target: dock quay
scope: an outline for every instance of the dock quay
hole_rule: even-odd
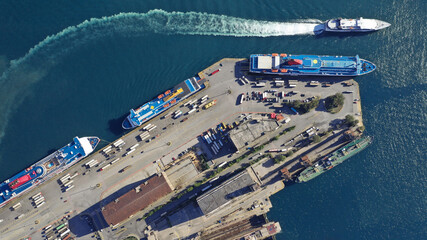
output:
[[[67,223],[67,228],[56,234],[59,238],[76,239],[123,239],[129,236],[152,239],[231,239],[239,237],[262,239],[275,235],[287,226],[267,221],[262,216],[274,208],[268,198],[281,189],[308,165],[345,143],[344,133],[348,130],[361,133],[362,120],[361,105],[358,83],[349,78],[315,78],[318,83],[312,84],[313,78],[279,78],[275,76],[253,75],[248,73],[249,59],[239,59],[225,58],[196,74],[207,83],[205,88],[132,130],[45,183],[15,199],[0,210],[0,235],[5,239],[49,239],[46,230]],[[341,110],[334,114],[326,112],[324,98],[341,92],[345,100]],[[297,114],[286,104],[296,101],[309,103],[320,99],[318,106],[304,114]],[[346,115],[351,115],[360,122],[349,129],[344,122]],[[43,204],[35,209],[33,201],[43,196]],[[64,184],[74,187],[64,192]],[[202,106],[216,100],[207,108]],[[313,136],[319,136],[318,142],[313,140]],[[150,186],[161,186],[159,189]]]

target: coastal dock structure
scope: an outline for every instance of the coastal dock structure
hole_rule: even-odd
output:
[[[210,190],[197,198],[197,202],[204,215],[211,214],[219,208],[225,205],[234,198],[245,194],[251,191],[255,188],[256,183],[247,172],[245,171],[237,175],[218,186]]]
[[[244,193],[229,200],[224,197],[228,194],[226,185],[218,189],[216,181],[227,181],[222,177],[240,166],[235,165],[218,174],[220,178],[194,189],[182,197],[166,204],[173,196],[193,185],[195,180],[201,180],[206,172],[198,174],[193,170],[181,168],[176,160],[187,150],[194,147],[198,151],[206,154],[212,169],[225,162],[229,162],[246,153],[245,142],[237,153],[233,145],[221,138],[222,131],[235,126],[234,122],[256,121],[248,116],[269,119],[272,112],[283,114],[291,120],[287,123],[279,123],[278,129],[265,133],[250,144],[262,144],[275,136],[289,126],[295,125],[295,129],[271,143],[264,149],[277,149],[282,147],[272,145],[286,143],[312,126],[315,121],[319,129],[327,129],[331,120],[342,119],[349,113],[360,119],[360,101],[353,103],[354,98],[359,98],[357,83],[350,79],[345,80],[354,84],[349,86],[342,85],[339,81],[327,80],[329,87],[306,87],[297,77],[298,84],[290,90],[286,85],[280,88],[272,87],[272,76],[259,75],[255,76],[248,74],[249,59],[222,59],[200,73],[208,87],[170,108],[114,141],[103,149],[91,155],[85,161],[70,168],[62,174],[41,185],[35,190],[28,192],[28,198],[41,192],[47,201],[39,208],[35,209],[25,195],[19,199],[22,205],[16,212],[6,208],[0,209],[0,218],[5,220],[0,225],[1,235],[8,239],[19,239],[29,235],[34,239],[41,239],[41,231],[34,231],[49,225],[57,216],[70,215],[70,225],[77,224],[88,226],[88,221],[92,221],[95,227],[79,231],[79,236],[88,237],[94,234],[101,234],[103,239],[117,239],[116,233],[124,229],[122,234],[134,234],[139,237],[144,237],[144,232],[131,230],[136,226],[149,225],[160,239],[178,238],[202,231],[204,226],[214,225],[223,216],[228,225],[236,217],[245,219],[251,216],[244,214],[261,214],[271,208],[271,204],[264,199],[283,188],[283,183],[275,182],[267,187]],[[352,91],[345,95],[345,102],[342,110],[335,115],[315,110],[303,115],[295,115],[283,104],[283,100],[303,100],[316,96],[323,98],[343,91]],[[188,211],[179,211],[178,205],[197,193],[196,198],[215,189],[224,193],[221,201],[212,200],[218,207],[211,211],[210,207],[204,207],[209,217],[199,216],[203,212],[196,202],[188,206]],[[190,101],[197,100],[206,95],[218,101],[214,107],[187,115],[187,121],[172,118],[172,113],[180,109],[184,113],[190,110],[182,105]],[[282,92],[298,91],[300,93],[280,98],[280,102],[264,102],[252,99],[252,92],[265,92],[275,90]],[[163,209],[151,215],[157,219],[163,214],[159,221],[169,218],[174,226],[160,230],[149,218],[141,220],[144,215],[163,204]],[[73,180],[72,188],[62,193],[57,181],[68,173],[71,177],[75,172],[79,173]],[[118,158],[122,159],[101,172],[83,165],[93,159],[102,167]],[[273,167],[265,169],[266,173],[255,182],[267,183],[277,175],[270,173]],[[254,87],[257,77],[261,77],[266,82],[264,87]],[[140,136],[149,131],[140,131],[147,124],[158,126],[147,134]],[[239,164],[247,163],[258,158],[254,153],[243,160]],[[244,76],[249,80],[249,84],[241,85],[235,80]],[[210,144],[199,137],[209,130]],[[179,171],[189,173],[182,183],[178,183],[180,178]],[[239,97],[243,93],[248,96],[241,104],[237,104]],[[120,226],[117,231],[106,231],[112,224]],[[218,146],[218,154],[214,155],[210,149],[213,145]],[[169,185],[166,180],[156,180],[168,175],[172,177]],[[125,155],[128,150],[137,144],[132,154]],[[145,198],[137,197],[145,188]],[[208,194],[202,202],[216,196]],[[173,169],[165,175],[162,173],[166,168]],[[155,193],[155,185],[164,190]],[[249,174],[252,180],[258,169]],[[118,172],[131,165],[123,174]],[[85,220],[85,216],[93,216],[92,220]],[[75,233],[76,228],[70,227],[71,233]],[[14,218],[26,212],[19,220]],[[188,161],[179,164],[192,165]],[[190,213],[198,216],[187,217]],[[136,193],[139,185],[141,192]],[[172,190],[179,185],[180,189]],[[10,202],[11,206],[18,202]],[[276,169],[282,169],[272,164]],[[182,219],[188,220],[183,224]],[[37,219],[38,225],[33,224]]]

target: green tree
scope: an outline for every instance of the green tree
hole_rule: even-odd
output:
[[[303,114],[308,112],[312,109],[316,108],[319,104],[320,99],[319,97],[315,97],[314,99],[309,102],[303,102],[299,100],[294,101],[286,104],[286,105],[295,109],[300,113]]]
[[[287,157],[288,157],[292,156],[294,152],[291,150],[285,153],[286,158]]]
[[[274,158],[274,162],[277,163],[283,162],[286,158],[284,155],[278,155]]]
[[[317,135],[314,135],[313,138],[313,142],[315,143],[319,143],[321,139],[321,137]]]
[[[351,115],[346,115],[345,120],[345,124],[350,125],[348,126],[353,127],[357,125],[359,121],[356,119]]]
[[[344,96],[342,93],[337,93],[337,94],[329,96],[325,99],[325,106],[327,111],[333,113],[339,112],[344,104],[345,97]]]
[[[197,181],[194,185],[194,187],[198,187],[203,183],[201,181]]]

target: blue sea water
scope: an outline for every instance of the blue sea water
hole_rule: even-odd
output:
[[[272,197],[273,209],[268,215],[270,220],[280,221],[283,230],[276,239],[425,239],[427,235],[426,187],[427,131],[426,16],[427,4],[425,0],[387,1],[346,1],[342,0],[320,1],[245,1],[241,0],[147,1],[22,1],[0,0],[0,166],[0,179],[5,179],[54,150],[71,141],[72,137],[96,135],[107,141],[112,141],[123,133],[120,128],[121,121],[131,107],[136,107],[168,88],[224,57],[246,57],[252,53],[278,52],[341,55],[357,55],[374,62],[378,68],[374,73],[356,78],[360,85],[363,116],[367,131],[376,141],[366,150],[333,170],[307,183],[292,185]],[[359,16],[383,20],[393,24],[389,28],[372,34],[345,36],[334,35],[315,37],[308,30],[311,25],[330,18]]]

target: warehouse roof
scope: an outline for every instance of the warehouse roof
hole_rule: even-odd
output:
[[[242,124],[237,128],[231,130],[229,135],[231,140],[235,146],[238,150],[243,147],[257,139],[263,135],[263,133],[273,131],[279,127],[279,124],[274,120],[262,120],[258,121],[254,120],[253,121]]]
[[[172,191],[167,181],[163,175],[159,176],[155,175],[142,184],[131,190],[115,200],[109,203],[103,208],[102,213],[107,223],[113,226],[125,220],[134,214],[142,210],[162,197],[166,195]]]
[[[247,171],[241,173],[230,179],[218,186],[209,191],[197,198],[197,202],[203,213],[206,215],[226,204],[234,198],[242,195],[247,193],[251,191],[251,186],[255,183]]]

